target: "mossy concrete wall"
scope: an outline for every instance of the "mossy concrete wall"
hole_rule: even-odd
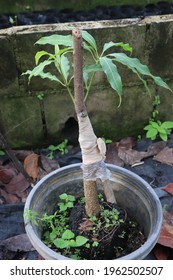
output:
[[[68,34],[72,28],[70,24],[61,24],[19,27],[15,27],[0,31],[0,128],[6,138],[12,147],[40,146],[55,142],[56,143],[61,141],[66,137],[72,141],[77,139],[77,127],[74,119],[76,118],[73,105],[69,97],[66,93],[56,82],[34,78],[28,86],[27,76],[20,76],[25,71],[33,68],[35,64],[34,59],[35,53],[39,50],[43,49],[43,46],[33,45],[40,37],[57,33]],[[92,88],[92,91],[87,101],[87,106],[90,117],[97,135],[117,140],[126,136],[136,136],[143,133],[143,128],[147,123],[153,109],[152,103],[155,95],[159,94],[161,101],[159,108],[161,120],[173,120],[173,94],[163,88],[159,88],[149,81],[151,92],[151,96],[146,95],[144,87],[134,74],[120,66],[119,68],[122,76],[123,84],[123,94],[121,107],[117,108],[119,101],[117,96],[110,88],[105,79],[104,75],[99,74]],[[143,63],[148,65],[154,75],[161,76],[173,89],[173,77],[172,73],[173,65],[173,15],[150,17],[143,19],[131,19],[111,21],[76,23],[72,25],[88,30],[94,36],[100,49],[105,42],[114,41],[121,41],[130,43],[133,47],[133,56],[139,58]],[[36,96],[40,93],[44,93],[44,98],[40,101]]]

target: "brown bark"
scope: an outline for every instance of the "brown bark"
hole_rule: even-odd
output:
[[[74,53],[73,57],[74,67],[74,83],[75,103],[75,107],[76,113],[78,117],[78,121],[81,118],[85,118],[88,116],[85,105],[84,100],[84,96],[83,75],[83,48],[82,35],[80,30],[79,29],[75,29],[72,33],[73,34],[74,46]],[[86,214],[89,215],[91,214],[97,216],[99,213],[100,209],[96,185],[96,181],[88,180],[84,180],[84,184],[85,204]],[[80,123],[79,122],[79,127],[80,127]],[[79,129],[79,134],[80,132],[80,128]]]

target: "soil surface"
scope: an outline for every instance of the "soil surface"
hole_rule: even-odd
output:
[[[173,12],[173,4],[163,1],[161,1],[156,4],[148,4],[144,7],[138,6],[122,5],[124,6],[113,6],[109,7],[107,6],[99,6],[91,10],[87,11],[83,10],[84,11],[74,11],[70,9],[59,10],[61,11],[55,10],[41,11],[28,13],[10,14],[4,14],[0,15],[0,29],[7,28],[13,26],[29,25],[46,24],[60,23],[69,22],[97,21],[102,20],[111,20],[129,18],[136,18],[141,17],[143,18],[147,16],[159,15],[172,14]]]
[[[87,219],[84,208],[83,204],[77,203],[73,208],[70,214],[70,218],[69,222],[71,230],[77,235],[82,235],[89,239],[90,245],[90,249],[83,246],[80,249],[81,259],[87,259],[91,260],[93,259],[97,260],[110,259],[115,259],[127,255],[141,247],[145,241],[145,237],[142,232],[138,224],[133,220],[129,218],[125,210],[121,208],[116,205],[109,203],[102,203],[103,209],[117,209],[118,213],[118,219],[124,221],[117,225],[107,232],[105,227],[104,229],[105,222],[102,217],[98,217],[97,223],[102,224],[96,235],[93,235],[92,229],[93,227],[92,223]],[[92,246],[94,240],[99,241],[99,245],[95,247]],[[86,225],[89,224],[89,226]]]

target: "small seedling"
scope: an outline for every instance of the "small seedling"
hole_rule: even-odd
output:
[[[60,151],[62,155],[67,154],[68,152],[68,148],[67,143],[68,145],[68,141],[66,138],[65,140],[56,146],[52,145],[51,145],[48,147],[50,151],[50,153],[46,156],[50,159],[53,159],[54,157],[54,152],[58,150],[59,151]]]
[[[39,100],[42,101],[44,98],[44,93],[37,93],[36,95]]]
[[[62,201],[63,202],[59,202],[58,205],[60,209],[60,212],[66,211],[68,208],[72,208],[74,205],[75,197],[71,195],[66,195],[68,194],[64,193],[59,196]]]
[[[167,121],[163,122],[163,123],[158,120],[159,121],[150,121],[148,125],[144,127],[144,130],[147,130],[146,137],[152,139],[150,140],[155,140],[158,135],[163,141],[167,141],[168,139],[168,134],[169,136],[173,128],[173,122],[171,121]]]
[[[160,105],[160,98],[159,96],[155,96],[155,98],[153,102],[153,110],[151,118],[149,120],[149,124],[143,128],[147,131],[146,136],[146,137],[152,139],[150,140],[154,140],[158,137],[160,137],[163,141],[167,141],[170,134],[173,128],[173,121],[168,121],[162,122],[159,120],[157,118],[159,114],[158,105]]]
[[[6,153],[2,150],[0,150],[0,156],[4,156],[5,154]]]

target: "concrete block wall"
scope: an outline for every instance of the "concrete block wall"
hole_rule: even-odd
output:
[[[98,44],[100,50],[104,43],[109,41],[130,43],[133,48],[133,56],[139,58],[143,63],[148,65],[152,73],[162,77],[173,89],[173,78],[172,74],[173,64],[173,15],[161,16],[150,17],[143,19],[132,19],[109,21],[94,22],[74,23],[73,26],[67,23],[60,24],[33,26],[15,27],[0,31],[0,128],[9,143],[11,147],[18,148],[30,146],[41,146],[53,143],[58,143],[66,137],[73,142],[77,140],[78,133],[75,118],[76,118],[73,105],[69,97],[59,84],[34,77],[29,86],[26,76],[20,76],[23,72],[34,67],[34,58],[35,54],[38,50],[47,49],[51,51],[51,46],[33,45],[40,37],[58,33],[69,34],[72,28],[77,27],[88,30],[95,38]],[[161,104],[159,107],[161,120],[173,120],[173,94],[162,88],[158,88],[150,80],[151,96],[146,96],[144,87],[134,74],[121,66],[117,65],[122,76],[123,84],[123,94],[121,107],[117,108],[119,101],[117,96],[109,87],[103,74],[98,74],[87,102],[87,106],[90,117],[97,135],[116,140],[126,136],[136,136],[143,133],[143,128],[147,123],[153,109],[152,102],[156,94],[160,94]],[[41,93],[45,93],[43,100],[39,100],[36,96]]]

